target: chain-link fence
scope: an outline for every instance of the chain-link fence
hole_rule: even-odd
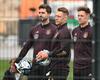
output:
[[[4,73],[9,67],[9,61],[12,57],[13,58],[17,57],[25,41],[27,40],[29,31],[32,25],[33,25],[38,22],[33,21],[35,20],[30,17],[32,17],[32,13],[31,13],[26,17],[25,17],[22,19],[20,19],[20,12],[21,8],[19,7],[21,7],[20,3],[21,5],[21,0],[0,0],[0,7],[1,5],[0,10],[0,80],[1,80],[4,75]],[[60,0],[60,2],[56,0],[47,0],[48,4],[50,4],[50,5],[53,9],[53,14],[52,12],[51,18],[53,18],[55,14],[56,9],[60,6],[61,8],[61,6],[68,7],[68,9],[70,9],[71,16],[73,15],[77,20],[76,14],[75,13],[78,6],[83,5],[84,7],[84,5],[89,7],[89,9],[90,7],[93,13],[93,4],[92,0],[80,0],[80,4],[79,5],[79,0],[75,0],[75,3],[74,0],[72,0],[70,3],[70,0],[69,1],[69,3],[66,3],[67,0]],[[73,80],[73,70],[74,64],[73,66],[74,55],[74,51],[72,48],[72,55],[71,57],[72,61],[70,63],[70,73],[69,73],[70,75],[68,79],[69,80]],[[69,22],[68,27],[70,27],[68,28],[72,30],[77,26],[71,23],[73,22]],[[33,54],[32,50],[30,50],[26,57],[32,59],[32,52]],[[43,2],[45,0],[41,0],[43,4]],[[29,8],[32,7],[31,5]],[[22,0],[23,3],[24,0]],[[94,58],[93,61],[95,61]],[[26,79],[25,77],[24,80]],[[34,3],[34,0],[33,1]],[[27,7],[27,4],[26,5]],[[89,4],[91,5],[88,5]],[[90,75],[91,77],[91,74]]]

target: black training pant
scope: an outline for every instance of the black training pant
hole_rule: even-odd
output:
[[[92,76],[92,70],[90,66],[89,68],[83,69],[74,69],[74,80],[91,80]]]
[[[69,71],[65,69],[60,69],[62,68],[58,69],[53,69],[51,72],[51,77],[55,80],[66,80],[68,76]]]
[[[48,66],[43,66],[36,64],[35,63],[32,67],[32,69],[28,77],[28,80],[47,80],[46,74],[48,71]]]

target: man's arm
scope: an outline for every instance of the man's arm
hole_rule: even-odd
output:
[[[27,41],[23,48],[22,49],[18,57],[15,62],[18,63],[24,56],[25,58],[25,56],[30,48],[31,48],[32,44],[32,42],[31,41]]]
[[[29,39],[25,44],[22,49],[18,57],[15,62],[18,63],[24,56],[25,58],[25,56],[30,48],[32,47],[34,41],[33,40],[32,33],[32,29],[29,34]]]
[[[59,45],[60,43],[60,48],[55,47],[53,50],[53,51],[50,52],[49,56],[54,57],[61,57],[69,55],[70,51],[71,41],[71,36],[69,31],[64,31],[66,32],[61,32],[63,33],[60,38],[55,41],[59,40],[58,41]]]

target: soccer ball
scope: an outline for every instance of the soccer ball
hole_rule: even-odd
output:
[[[49,65],[51,61],[50,58],[46,58],[48,59],[42,59],[44,60],[37,61],[40,65],[45,66]],[[49,54],[49,51],[44,49],[43,51],[45,54]]]
[[[16,68],[18,72],[23,74],[24,75],[28,75],[32,67],[32,62],[26,59],[27,60],[22,60],[18,63],[15,63]]]
[[[43,66],[45,66],[49,65],[51,61],[50,61],[49,57],[48,59],[38,61],[39,64]]]

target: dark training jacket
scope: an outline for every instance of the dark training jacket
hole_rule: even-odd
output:
[[[55,68],[58,69],[56,68],[60,69],[58,68],[62,69],[66,69],[69,70],[69,66],[68,65],[70,60],[70,56],[71,42],[71,37],[70,32],[67,27],[66,24],[66,23],[61,26],[57,27],[56,32],[52,40],[51,50],[52,50],[51,54],[49,55],[52,57],[52,61],[50,66],[51,68]]]
[[[80,26],[74,29],[72,33],[74,42],[74,54],[75,52],[74,57],[74,68],[77,69],[81,69],[86,68],[90,66],[91,66],[93,52],[92,48],[93,49],[92,45],[93,33],[93,27],[92,27],[88,24],[86,27],[82,28]]]
[[[35,58],[37,53],[42,50],[46,49],[46,50],[50,51],[51,47],[50,49],[51,45],[50,47],[51,43],[51,40],[53,37],[55,33],[56,29],[55,25],[54,25],[51,23],[48,24],[43,26],[41,25],[43,24],[39,24],[35,26],[34,25],[29,34],[29,39],[28,40],[21,51],[18,58],[17,58],[16,62],[19,62],[27,53],[30,48],[33,47],[34,51],[34,54],[33,52],[34,56],[33,57]]]

